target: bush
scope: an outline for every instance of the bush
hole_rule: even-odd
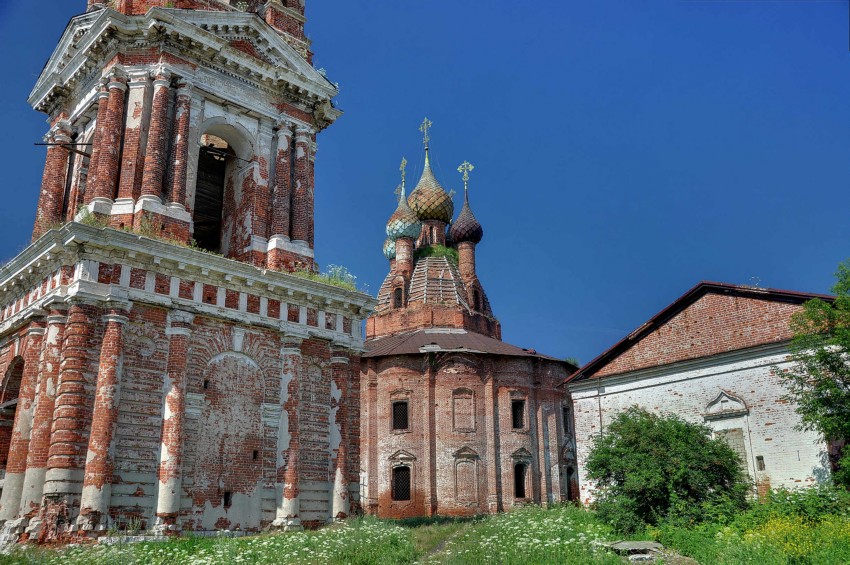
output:
[[[418,260],[424,257],[445,257],[456,265],[458,264],[459,257],[457,249],[450,248],[440,245],[428,245],[416,249],[414,253],[414,258]]]
[[[724,441],[710,439],[710,430],[704,426],[686,422],[675,416],[658,417],[636,406],[616,416],[604,433],[595,440],[586,467],[589,478],[597,484],[596,507],[601,518],[622,533],[631,534],[666,520],[684,526],[711,520],[724,522],[747,507],[748,480],[741,470],[741,462],[738,456]]]

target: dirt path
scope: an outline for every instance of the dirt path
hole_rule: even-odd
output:
[[[460,525],[452,531],[417,561],[417,563],[433,563],[435,559],[444,551],[448,543],[459,535],[463,533],[469,528],[470,524],[466,523]]]

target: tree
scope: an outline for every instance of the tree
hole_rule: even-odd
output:
[[[794,335],[791,347],[792,367],[782,370],[774,369],[789,389],[787,399],[795,402],[802,422],[799,428],[819,433],[830,444],[841,445],[850,437],[850,260],[839,265],[836,275],[836,282],[832,289],[836,299],[832,302],[816,299],[806,302],[801,310],[792,316],[791,329]],[[839,453],[833,462],[833,481],[838,484],[850,489],[850,450],[844,450],[843,454]]]
[[[729,516],[745,508],[750,487],[738,456],[723,440],[710,438],[711,431],[704,425],[688,423],[676,416],[659,416],[637,407],[632,407],[616,416],[603,433],[596,438],[586,465],[589,478],[596,483],[596,508],[601,518],[623,533],[631,533],[668,519],[692,523],[717,518],[721,515]]]

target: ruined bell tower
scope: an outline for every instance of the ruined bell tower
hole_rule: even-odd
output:
[[[73,539],[140,522],[148,530],[169,534],[184,531],[291,529],[345,517],[358,502],[358,409],[361,322],[375,302],[365,294],[298,275],[314,268],[314,173],[317,134],[341,116],[332,102],[338,88],[312,66],[311,44],[304,34],[305,0],[88,0],[85,13],[72,19],[29,97],[34,108],[49,115],[48,148],[31,246],[0,269],[0,425],[0,468],[5,474],[0,501],[1,536],[8,540],[25,533],[42,540]]]

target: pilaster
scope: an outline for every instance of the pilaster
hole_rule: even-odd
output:
[[[100,354],[99,365],[91,430],[89,437],[78,526],[83,530],[105,530],[108,526],[108,513],[114,469],[113,440],[118,417],[121,378],[123,367],[123,327],[128,321],[126,314],[130,306],[110,307],[103,319],[105,326]]]
[[[188,350],[194,317],[191,313],[179,311],[170,311],[166,333],[169,338],[165,396],[163,400],[163,417],[158,476],[158,487],[155,530],[166,533],[179,532],[178,522],[182,492],[183,458],[183,448],[185,440],[185,418]]]
[[[300,470],[299,452],[300,448],[299,407],[300,383],[302,376],[302,356],[300,348],[301,340],[287,335],[283,340],[283,345],[280,351],[282,362],[282,372],[280,398],[281,406],[281,421],[278,434],[277,467],[276,472],[276,487],[278,506],[272,527],[288,531],[303,529],[300,517],[299,482]]]

